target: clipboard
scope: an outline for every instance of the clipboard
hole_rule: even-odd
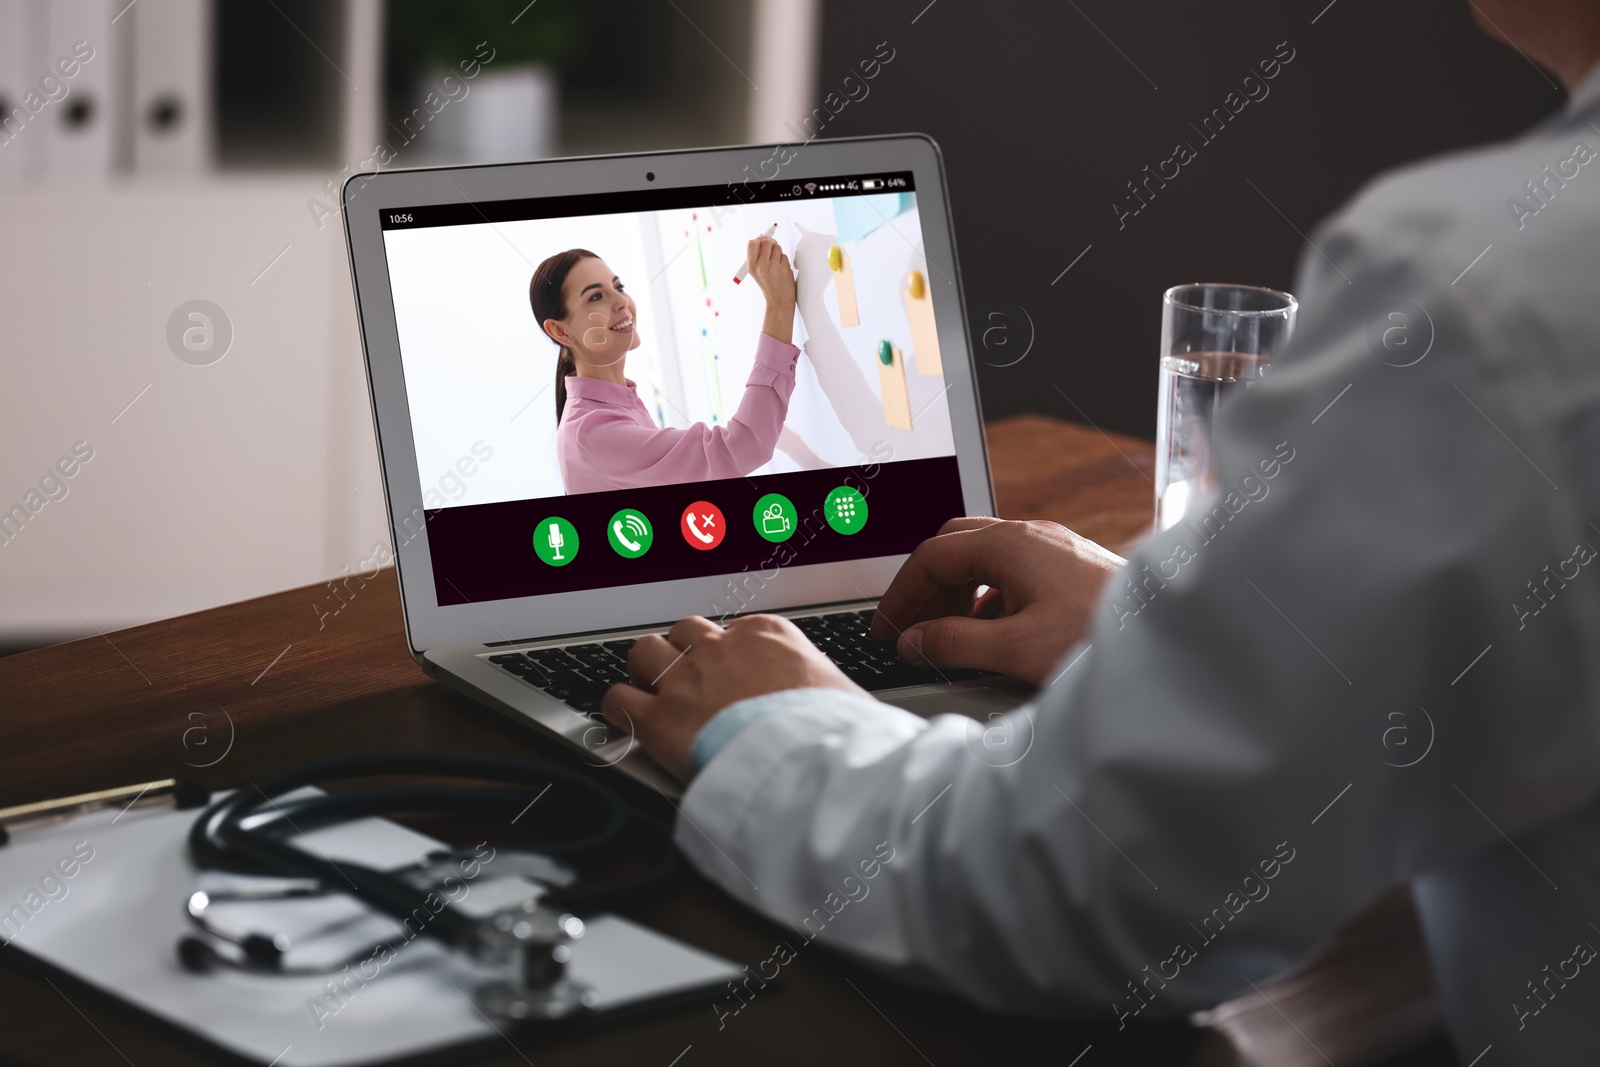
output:
[[[328,996],[327,975],[273,976],[224,969],[200,976],[181,969],[174,949],[178,939],[192,930],[182,907],[200,877],[188,859],[185,839],[199,811],[164,808],[101,809],[47,825],[15,829],[10,843],[0,848],[0,940],[47,974],[60,974],[107,995],[240,1062],[287,1067],[334,1067],[437,1054],[463,1044],[504,1040],[469,998],[485,974],[427,937],[411,941],[370,982],[349,985],[338,1010],[319,1015],[309,1005]],[[595,1025],[665,1003],[717,998],[724,983],[745,976],[735,965],[617,916],[594,916],[581,939],[572,943],[568,974],[595,989],[594,1010],[576,1025]],[[372,817],[309,832],[304,844],[334,858],[388,867],[415,861],[443,844],[385,819]],[[490,911],[506,902],[507,887],[483,881],[478,905]],[[524,881],[523,899],[537,891]],[[369,912],[367,921],[392,922]],[[472,911],[470,893],[460,905]]]

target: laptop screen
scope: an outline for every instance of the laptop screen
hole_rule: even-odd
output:
[[[904,554],[964,509],[934,312],[930,278],[911,173],[816,178],[795,185],[715,186],[382,209],[381,221],[438,604],[451,605]],[[787,299],[778,266],[747,263],[750,241],[764,235],[776,240],[795,273],[792,346],[781,341]]]

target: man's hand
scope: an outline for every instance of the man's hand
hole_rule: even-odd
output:
[[[650,755],[681,780],[690,778],[689,748],[701,727],[721,709],[746,698],[797,688],[826,687],[861,693],[791,622],[778,616],[756,615],[733,620],[725,629],[699,616],[690,616],[675,624],[665,638],[653,634],[637,640],[629,655],[630,684],[616,684],[604,695],[603,714],[614,725],[631,733]]]
[[[952,520],[913,552],[881,599],[869,633],[878,640],[897,636],[900,655],[911,662],[953,668],[969,667],[996,671],[1040,685],[1047,683],[1052,666],[1088,631],[1088,618],[1108,577],[1126,563],[1121,557],[1055,523],[1043,521],[1014,522],[990,518],[963,518]],[[980,600],[976,595],[979,585],[991,587]]]

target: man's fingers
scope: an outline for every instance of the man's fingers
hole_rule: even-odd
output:
[[[782,616],[763,613],[737,617],[729,621],[725,628],[729,633],[738,630],[750,630],[771,632],[776,631],[791,633],[800,633],[792,621]]]
[[[664,766],[682,780],[688,780],[688,767],[679,765],[684,761],[667,755],[676,749],[668,743],[674,730],[673,716],[665,713],[662,698],[627,684],[616,684],[607,690],[601,705],[602,716],[613,726],[621,730],[648,753],[664,759]]]
[[[987,588],[973,605],[970,613],[973,617],[983,619],[997,619],[1004,616],[1004,596],[1001,590],[993,588]]]
[[[669,630],[666,640],[679,650],[685,650],[698,641],[713,633],[720,632],[722,628],[703,617],[697,616],[689,616],[682,619]]]
[[[1013,619],[990,620],[951,616],[917,624],[900,637],[897,648],[902,657],[913,664],[952,668],[977,668],[1010,674],[1017,642]]]
[[[950,519],[943,524],[938,533],[942,534],[979,529],[1005,521],[996,517],[978,516],[964,516]]]
[[[666,636],[651,634],[637,640],[630,651],[628,658],[630,681],[641,687],[654,688],[663,675],[697,642],[720,632],[722,628],[702,617],[690,616],[681,620],[671,628]]]
[[[920,605],[915,614],[903,624],[907,630],[916,622],[950,616],[967,616],[973,614],[976,601],[977,582],[942,587]],[[885,618],[886,631],[881,639],[897,639],[903,631],[895,626],[892,620]]]
[[[630,681],[639,686],[653,686],[655,681],[681,653],[662,636],[651,634],[637,640],[630,651],[628,658]]]
[[[603,696],[601,707],[603,717],[614,726],[635,736],[640,723],[649,721],[658,697],[632,685],[619,683],[610,687]]]
[[[881,599],[869,632],[875,639],[887,639],[919,620],[926,605],[945,589],[978,583],[999,585],[998,574],[1005,562],[1005,549],[997,543],[995,524],[991,523],[976,528],[937,535],[918,546],[900,569]]]

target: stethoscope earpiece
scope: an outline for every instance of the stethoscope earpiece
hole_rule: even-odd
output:
[[[177,957],[183,969],[193,974],[201,975],[210,973],[218,968],[221,962],[217,952],[201,937],[191,933],[180,938],[177,944]]]

